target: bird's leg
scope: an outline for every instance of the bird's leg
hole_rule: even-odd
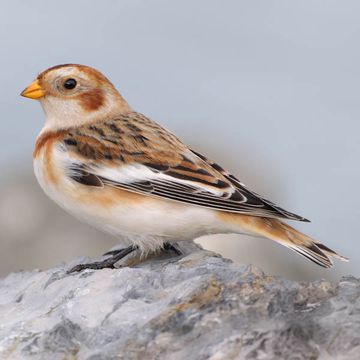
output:
[[[184,254],[177,248],[177,247],[169,243],[164,243],[163,248],[163,250],[168,251],[172,251],[177,255],[179,256]],[[125,249],[118,249],[116,250],[111,250],[103,254],[103,256],[115,255],[124,250]]]
[[[178,248],[173,245],[169,243],[165,243],[163,247],[164,250],[168,251],[172,251],[178,256],[183,255],[183,254]]]
[[[123,248],[114,250],[107,251],[107,252],[102,255],[104,256],[110,256],[110,255],[112,256],[117,254],[125,250],[127,248]]]
[[[129,246],[129,247],[122,249],[111,251],[103,255],[110,255],[112,256],[102,261],[85,264],[79,264],[75,266],[66,273],[69,273],[78,272],[83,270],[86,269],[93,269],[95,270],[107,268],[114,268],[114,264],[132,252],[138,249],[138,247],[136,246]]]

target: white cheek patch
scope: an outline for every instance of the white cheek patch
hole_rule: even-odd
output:
[[[75,125],[79,122],[83,122],[84,118],[82,110],[76,99],[58,98],[53,96],[49,96],[42,99],[40,101],[46,117],[46,122],[45,127],[53,130],[60,129],[66,127],[71,127]]]

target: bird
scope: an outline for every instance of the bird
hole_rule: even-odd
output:
[[[183,241],[190,241],[202,235],[236,233],[268,238],[304,256],[319,265],[329,269],[333,263],[332,258],[347,261],[348,259],[284,222],[286,220],[309,221],[303,217],[286,210],[252,191],[233,175],[218,164],[185,144],[177,137],[158,123],[133,109],[112,84],[101,72],[89,66],[76,64],[65,64],[51,67],[44,71],[20,94],[24,97],[39,100],[45,114],[45,123],[37,138],[33,154],[33,162],[35,175],[44,192],[61,207],[77,218],[120,238],[124,248],[107,252],[105,260],[75,266],[71,272],[87,269],[113,268],[117,262],[137,249],[144,256],[166,249],[182,254],[176,245]]]

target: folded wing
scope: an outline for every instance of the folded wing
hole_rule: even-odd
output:
[[[174,136],[154,122],[138,113],[132,113],[109,121],[82,127],[64,134],[59,150],[66,154],[68,175],[74,180],[86,186],[111,186],[142,194],[219,210],[256,216],[293,219],[303,221],[308,221],[302,217],[289,212],[279,207],[246,188],[242,183],[215,163],[188,148]]]

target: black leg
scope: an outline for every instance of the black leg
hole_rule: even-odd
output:
[[[112,256],[117,254],[125,250],[123,247],[122,249],[112,250],[109,251],[103,254],[103,256],[110,256],[110,255]]]
[[[178,248],[173,245],[169,243],[165,243],[163,247],[165,251],[171,251],[175,252],[175,254],[179,256],[183,254],[182,253]]]
[[[123,249],[117,250],[112,251],[105,254],[106,255],[113,255],[103,261],[90,263],[86,264],[79,264],[75,266],[66,273],[70,273],[77,272],[84,270],[85,269],[95,269],[95,270],[107,268],[114,268],[114,264],[132,252],[138,249],[138,247],[134,246],[130,246],[128,247]]]

